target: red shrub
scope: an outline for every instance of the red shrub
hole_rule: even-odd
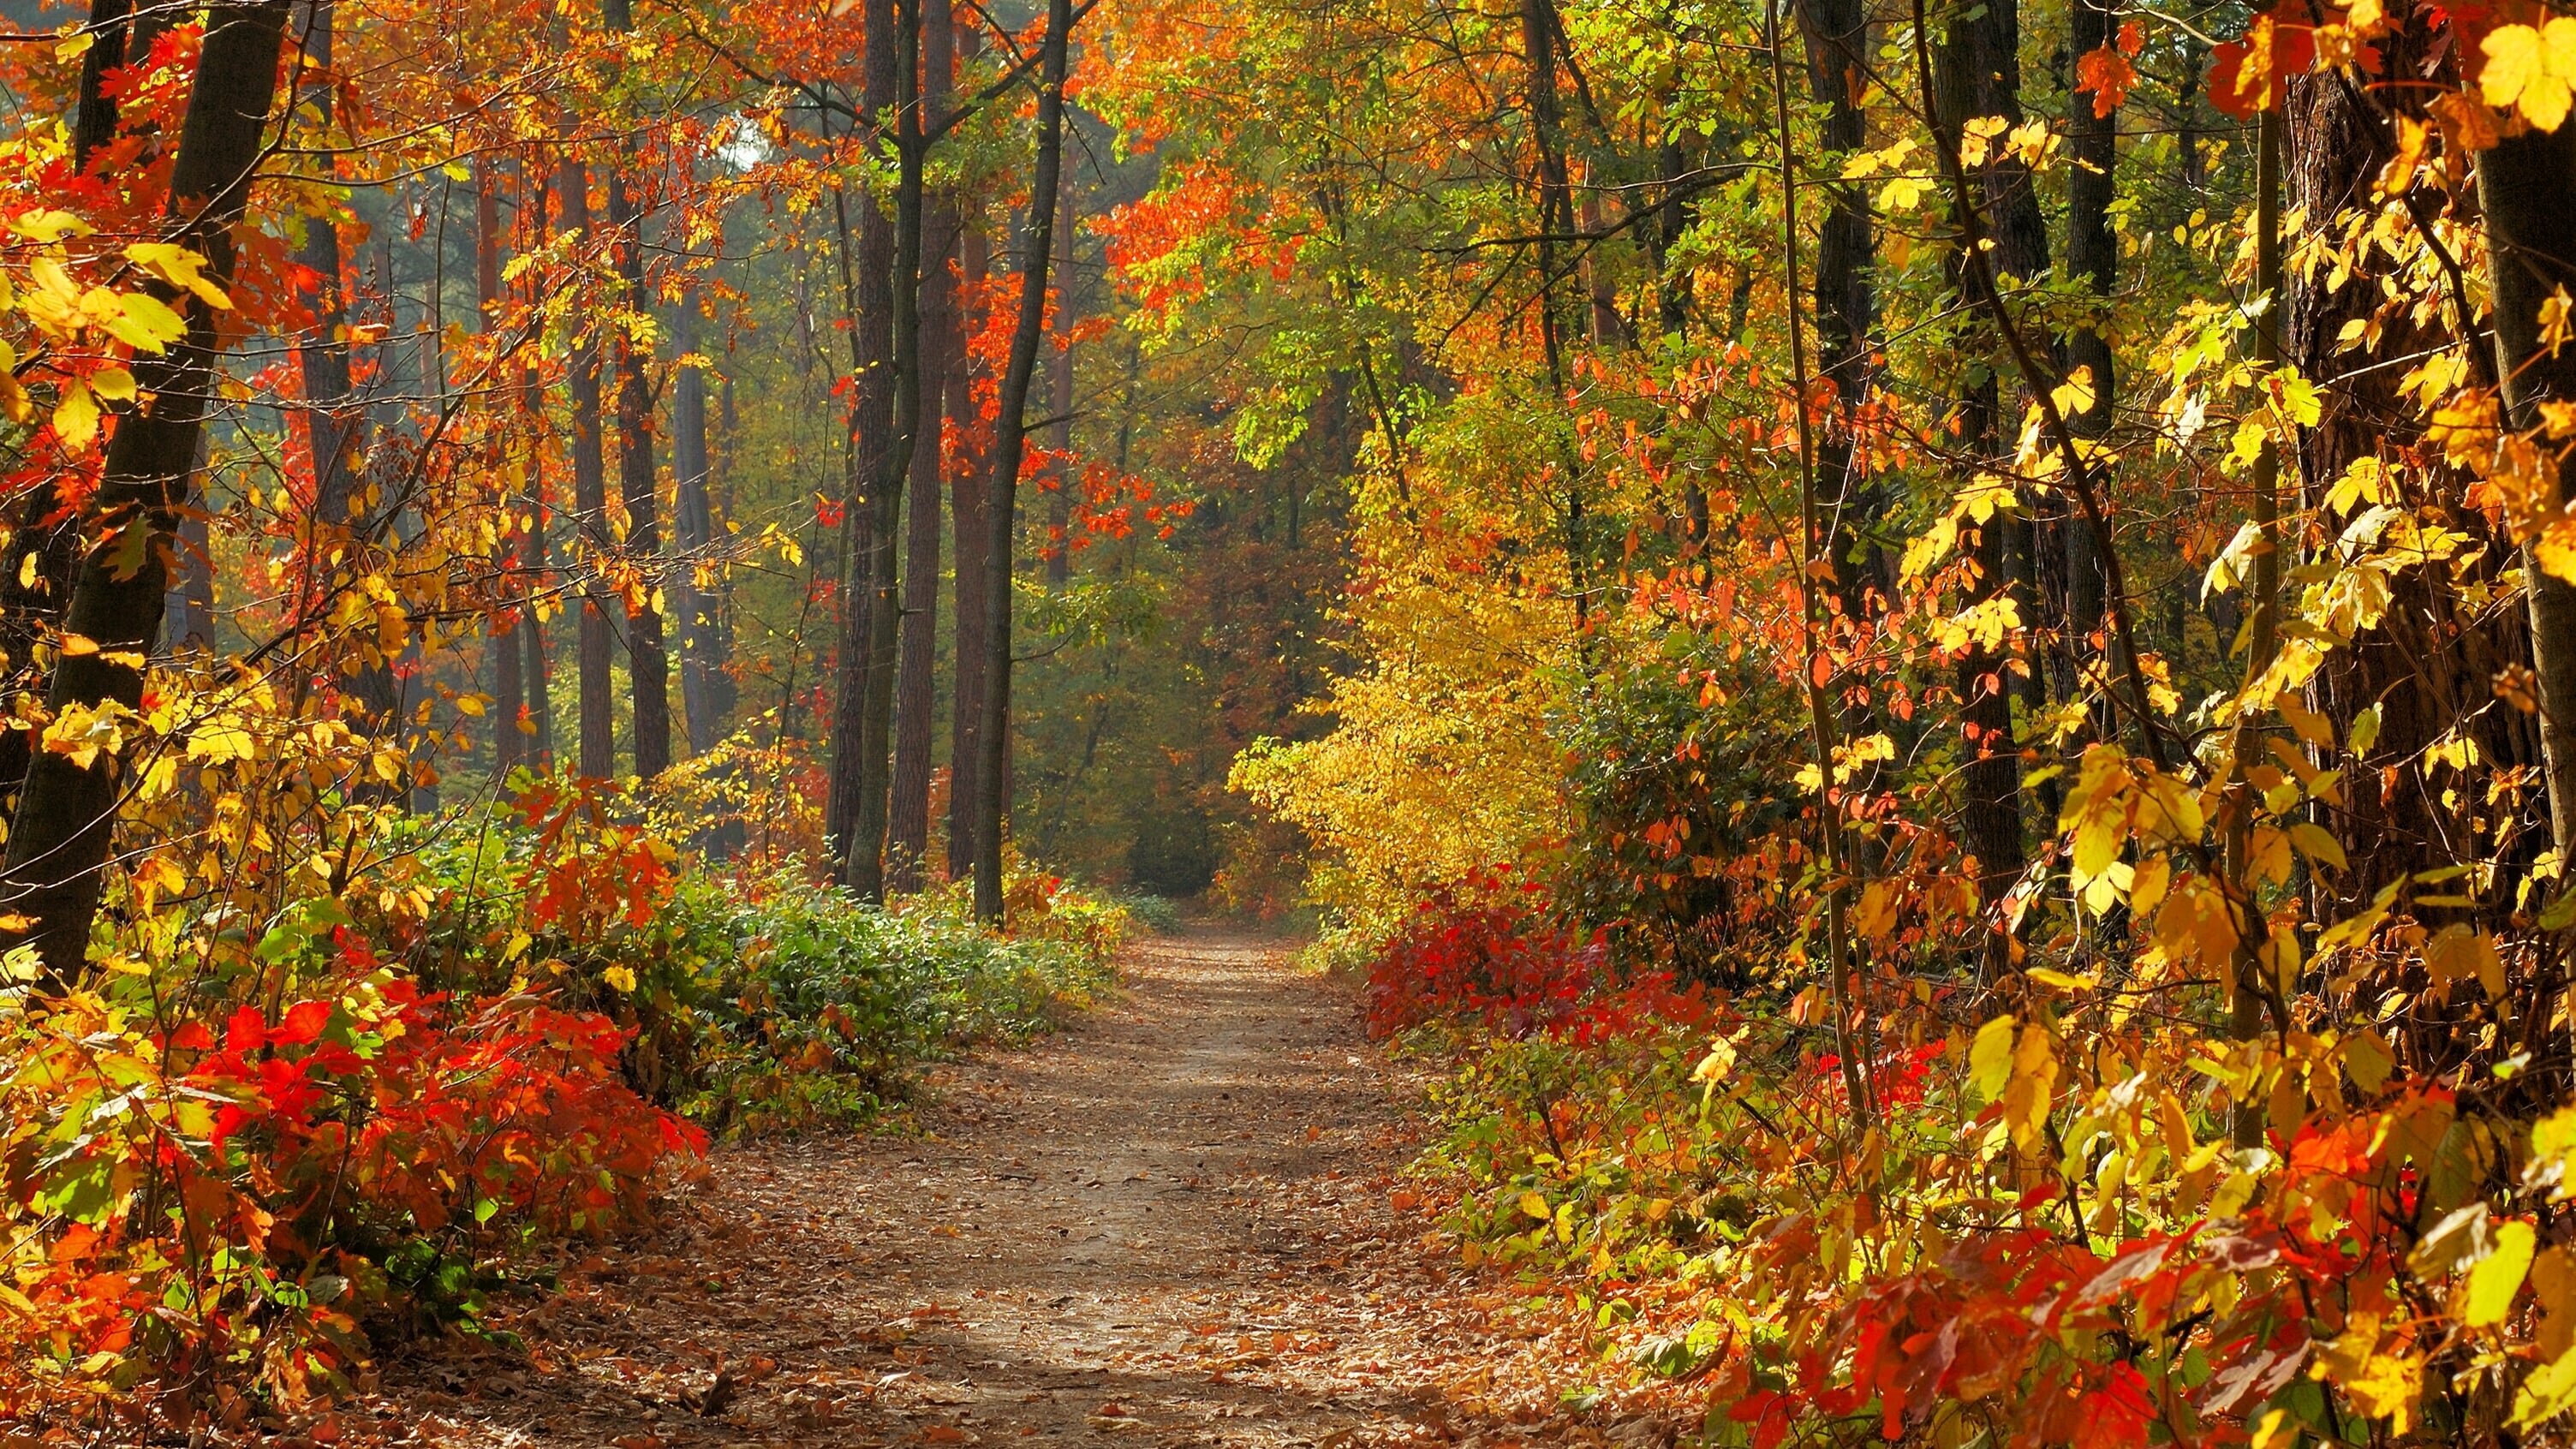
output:
[[[1544,887],[1495,869],[1435,890],[1417,906],[1413,920],[1387,944],[1371,968],[1368,994],[1370,1031],[1380,1037],[1433,1021],[1478,1021],[1489,1031],[1515,1038],[1541,1034],[1583,1041],[1626,1034],[1649,1022],[1700,1022],[1709,1011],[1697,988],[1677,989],[1669,972],[1620,978],[1610,966],[1604,932],[1582,933],[1538,909]]]

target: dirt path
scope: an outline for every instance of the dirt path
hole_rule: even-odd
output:
[[[438,1445],[825,1446],[1103,1441],[1113,1434],[1137,1445],[1346,1446],[1603,1438],[1601,1425],[1538,1425],[1546,1404],[1504,1366],[1503,1349],[1539,1350],[1514,1299],[1452,1274],[1396,1175],[1417,1149],[1402,1087],[1360,1032],[1347,990],[1293,971],[1276,946],[1204,935],[1146,942],[1129,957],[1125,991],[1047,1043],[970,1063],[942,1084],[923,1137],[822,1140],[719,1154],[710,1178],[659,1240],[584,1263],[558,1294],[502,1323],[525,1338],[525,1357],[456,1351],[387,1367],[378,1412]]]

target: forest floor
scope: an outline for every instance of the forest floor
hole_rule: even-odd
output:
[[[1467,1272],[1439,1242],[1403,1171],[1420,1148],[1422,1084],[1363,1036],[1349,987],[1296,970],[1280,943],[1196,933],[1142,941],[1123,962],[1123,989],[1030,1049],[981,1055],[935,1080],[914,1134],[824,1138],[720,1151],[659,1233],[575,1264],[556,1294],[496,1305],[492,1321],[522,1338],[517,1352],[453,1338],[387,1357],[366,1436],[468,1449],[514,1446],[868,1446],[1123,1443],[1134,1447],[1599,1444],[1658,1449],[1670,1431],[1607,1400],[1561,1409],[1559,1390],[1587,1369],[1581,1320],[1528,1288]]]

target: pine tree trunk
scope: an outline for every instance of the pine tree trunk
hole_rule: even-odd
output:
[[[532,361],[524,374],[521,396],[526,454],[524,580],[519,593],[529,599],[548,588],[550,578],[545,409],[540,367]],[[523,675],[528,719],[534,730],[527,736],[530,762],[540,771],[551,771],[555,762],[551,707],[550,664],[543,623],[533,606],[522,613],[517,632],[524,642]],[[533,251],[546,245],[548,188],[542,168],[523,160],[519,169],[522,188],[518,210],[530,230],[526,245]],[[539,284],[533,272],[528,282],[532,292]]]
[[[187,332],[165,355],[136,357],[131,368],[148,402],[120,415],[108,444],[94,507],[110,529],[143,528],[151,546],[132,551],[113,531],[88,548],[69,599],[65,627],[99,643],[98,651],[63,659],[48,696],[53,712],[140,705],[144,677],[129,657],[152,653],[163,614],[167,556],[190,490],[207,399],[215,393],[216,321],[214,310],[192,295],[155,284],[158,295],[187,319]],[[282,0],[209,4],[206,31],[172,172],[170,217],[181,224],[174,239],[206,258],[205,273],[222,287],[234,273],[233,230],[243,217],[276,87],[288,5]],[[108,753],[85,769],[65,755],[43,751],[31,762],[0,870],[0,909],[26,923],[0,933],[0,942],[34,944],[53,988],[78,981],[109,855],[126,762]]]
[[[992,462],[984,505],[988,575],[986,652],[987,678],[980,733],[974,869],[974,905],[978,919],[998,926],[1003,920],[1003,840],[1008,808],[1012,590],[1010,586],[1016,484],[1025,449],[1026,408],[1042,336],[1061,163],[1065,79],[1072,17],[1072,0],[1049,0],[1042,54],[1035,157],[1017,315],[1008,366],[1001,384]]]

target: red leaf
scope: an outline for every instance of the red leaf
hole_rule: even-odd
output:
[[[328,1022],[332,1009],[329,1003],[318,1001],[306,1001],[289,1010],[281,1025],[270,1035],[271,1042],[278,1045],[307,1045],[317,1039]]]
[[[227,1051],[238,1054],[253,1052],[265,1045],[268,1039],[265,1019],[255,1007],[246,1005],[237,1009],[228,1020],[225,1043]]]

